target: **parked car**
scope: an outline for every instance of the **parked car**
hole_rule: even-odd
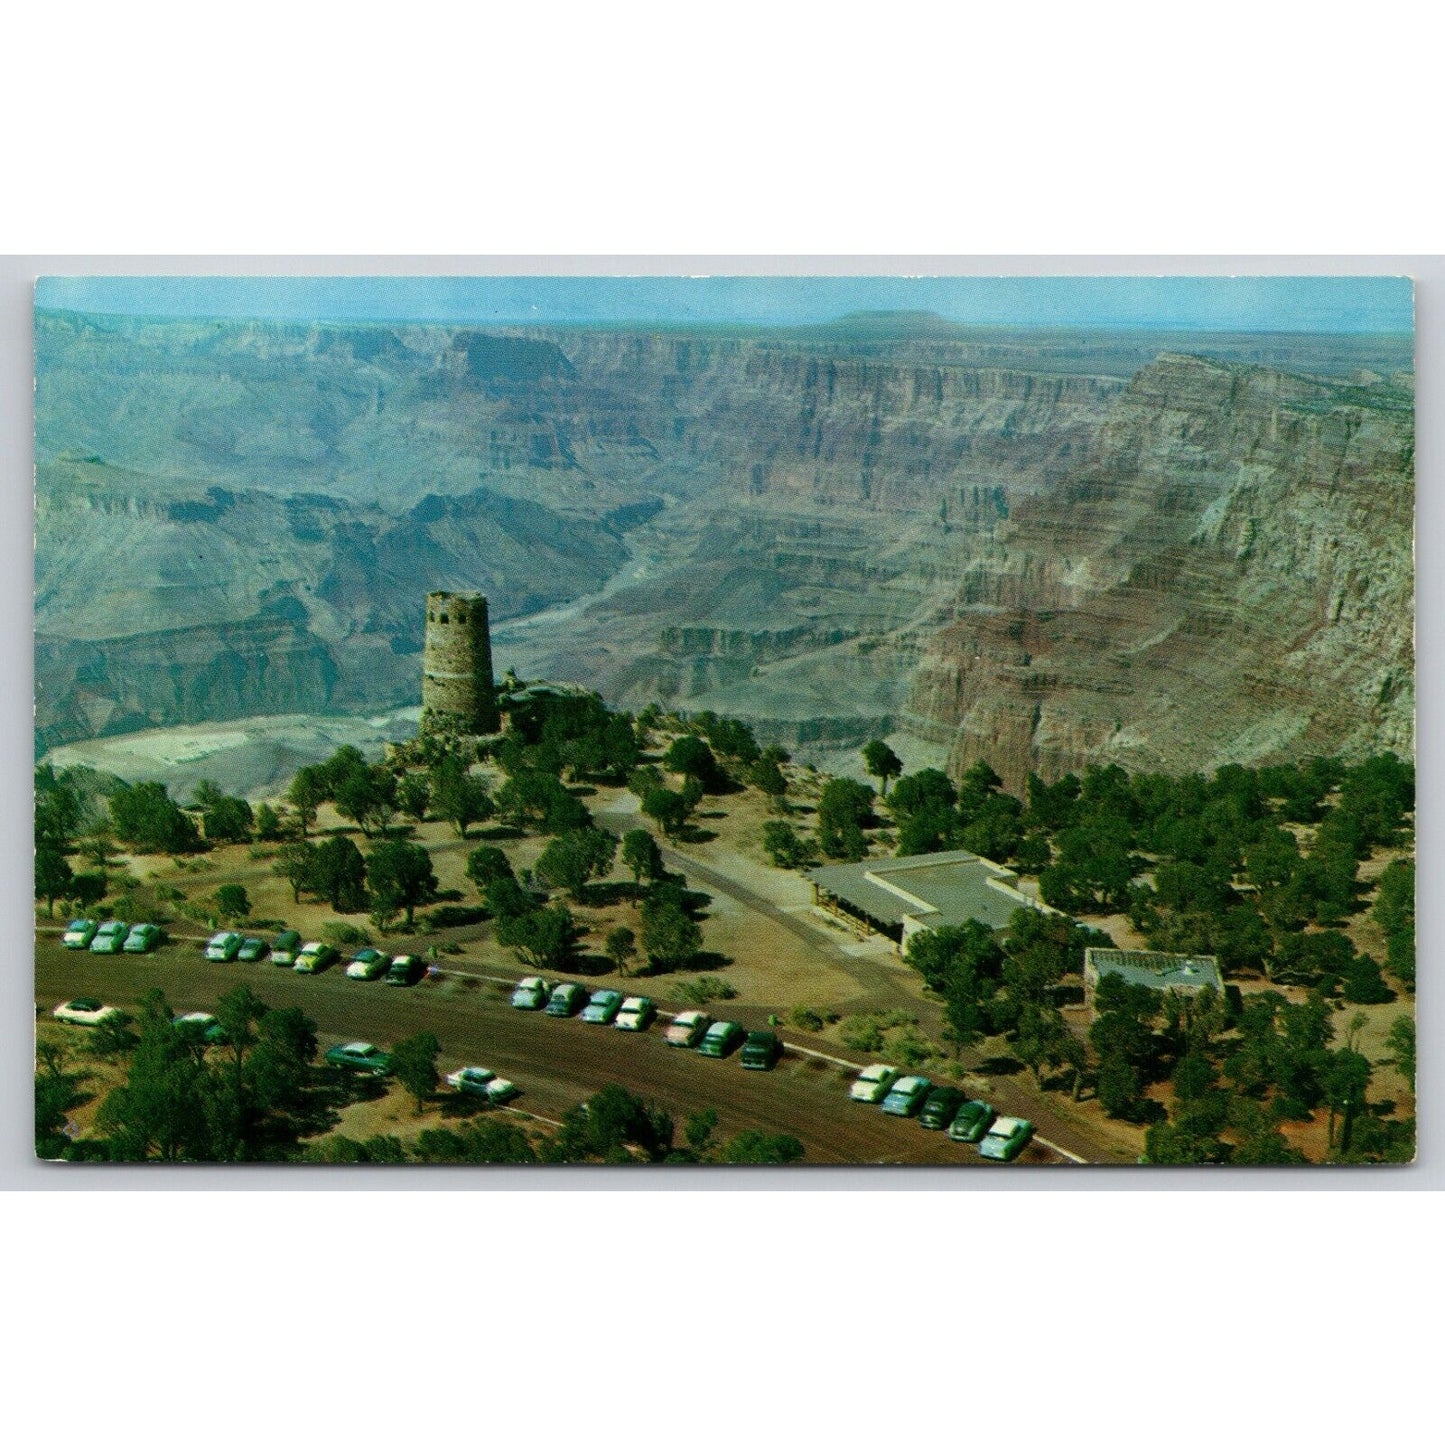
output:
[[[925,1076],[905,1075],[895,1082],[882,1103],[882,1112],[903,1117],[911,1117],[919,1113],[923,1106],[931,1083]]]
[[[120,1010],[104,1004],[99,1000],[87,997],[81,997],[60,1005],[53,1010],[53,1017],[58,1020],[80,1025],[93,1026],[119,1016]]]
[[[981,1140],[996,1117],[996,1110],[985,1101],[974,1100],[963,1103],[949,1128],[949,1138],[961,1142],[977,1143]]]
[[[371,980],[383,975],[390,966],[390,958],[379,950],[372,948],[364,948],[353,956],[345,971],[347,977],[364,980]]]
[[[476,1066],[466,1066],[447,1075],[446,1082],[460,1092],[488,1098],[493,1102],[502,1102],[516,1096],[520,1091],[516,1085],[510,1081],[499,1077],[492,1070]]]
[[[696,1010],[690,1010],[677,1015],[664,1033],[664,1040],[669,1045],[688,1048],[696,1046],[713,1021],[708,1013]]]
[[[162,935],[161,929],[156,924],[145,922],[133,924],[127,934],[123,946],[123,952],[143,954],[150,952],[159,945]]]
[[[623,1002],[614,1023],[615,1028],[627,1031],[638,1031],[646,1029],[656,1015],[657,1010],[651,998],[646,996],[629,996]]]
[[[569,982],[558,983],[552,993],[545,1011],[548,1016],[565,1018],[573,1015],[581,1008],[586,994],[581,985]]]
[[[581,1021],[588,1023],[610,1025],[617,1016],[623,1001],[623,995],[616,990],[602,989],[593,994],[581,1015]]]
[[[528,1010],[536,1010],[544,1008],[548,1001],[550,992],[547,984],[542,978],[535,976],[528,976],[519,980],[511,996],[510,1002],[513,1007]]]
[[[393,986],[409,986],[417,982],[422,975],[423,970],[420,959],[413,955],[400,955],[392,958],[385,977],[386,984]]]
[[[112,920],[100,925],[89,946],[91,952],[98,954],[114,954],[122,951],[124,941],[129,931],[129,924]]]
[[[966,1101],[966,1095],[959,1089],[946,1085],[939,1085],[930,1090],[919,1115],[919,1123],[926,1129],[941,1130],[949,1127],[962,1104]]]
[[[89,949],[98,929],[96,921],[85,919],[70,920],[62,937],[63,946],[70,949]]]
[[[740,1024],[732,1021],[718,1020],[707,1029],[697,1050],[701,1056],[720,1058],[727,1056],[742,1043],[746,1032]]]
[[[335,1046],[324,1053],[325,1062],[330,1066],[375,1074],[385,1074],[390,1071],[391,1055],[372,1043],[356,1041]]]
[[[900,1074],[900,1069],[884,1064],[874,1064],[863,1069],[849,1090],[849,1098],[855,1101],[876,1104],[886,1098]]]
[[[995,1119],[979,1145],[980,1154],[984,1157],[1002,1161],[1012,1161],[1025,1147],[1034,1134],[1034,1126],[1027,1120],[1010,1116],[1002,1116]]]
[[[235,961],[243,940],[242,935],[234,932],[221,932],[214,935],[209,941],[205,950],[206,959],[212,961]]]
[[[300,933],[295,930],[283,930],[276,938],[271,946],[271,960],[277,967],[293,967],[302,942]]]
[[[237,955],[239,961],[246,962],[257,962],[263,959],[269,951],[269,946],[259,937],[247,936],[243,940]]]
[[[744,1068],[763,1070],[772,1069],[782,1052],[782,1045],[776,1033],[769,1031],[753,1031],[748,1033],[741,1049],[740,1060]]]
[[[214,1015],[202,1012],[192,1012],[172,1018],[172,1026],[191,1035],[207,1044],[225,1042],[227,1034]]]
[[[314,974],[322,971],[336,961],[338,955],[337,950],[322,942],[313,942],[306,943],[297,955],[293,968],[297,972],[305,974]]]

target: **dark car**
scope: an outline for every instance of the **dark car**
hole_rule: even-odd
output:
[[[251,936],[244,938],[237,956],[238,960],[244,962],[255,962],[265,958],[270,948],[263,939]]]
[[[586,995],[580,984],[568,982],[557,984],[545,1009],[546,1016],[567,1018],[576,1014],[583,1005]]]
[[[945,1085],[937,1085],[930,1091],[919,1116],[919,1123],[926,1129],[940,1130],[948,1128],[960,1108],[966,1101],[966,1095],[959,1089]]]
[[[740,1061],[744,1068],[763,1070],[771,1069],[781,1055],[782,1044],[775,1032],[759,1030],[749,1032],[740,1052]]]
[[[370,1042],[356,1041],[336,1046],[326,1051],[324,1058],[329,1066],[366,1073],[385,1074],[390,1071],[391,1055]]]
[[[276,938],[271,946],[271,962],[278,967],[294,967],[297,955],[302,945],[302,936],[297,930],[283,930]]]
[[[423,971],[420,960],[415,955],[401,955],[393,958],[385,977],[385,983],[394,986],[411,986],[419,980]]]
[[[949,1137],[955,1141],[977,1143],[982,1139],[996,1117],[996,1111],[993,1106],[982,1100],[972,1100],[962,1105],[949,1128]]]
[[[732,1021],[719,1020],[714,1022],[708,1029],[698,1047],[698,1054],[703,1057],[720,1058],[726,1057],[743,1042],[745,1031],[741,1025]]]

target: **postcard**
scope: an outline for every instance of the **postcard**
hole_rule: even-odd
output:
[[[1414,318],[1408,277],[1250,276],[43,277],[36,285],[35,840],[36,1155],[71,1162],[886,1165],[1022,1170],[1084,1166],[1402,1164],[1414,1159]]]

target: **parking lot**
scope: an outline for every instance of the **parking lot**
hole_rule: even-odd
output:
[[[662,1104],[680,1125],[692,1113],[714,1108],[724,1136],[750,1129],[794,1135],[805,1145],[805,1162],[827,1164],[904,1163],[938,1165],[984,1165],[975,1148],[846,1098],[852,1070],[796,1052],[788,1053],[770,1073],[742,1069],[737,1057],[711,1060],[664,1044],[657,1024],[640,1035],[510,1008],[505,990],[484,980],[452,974],[404,990],[347,978],[340,966],[311,977],[263,963],[208,963],[193,942],[171,943],[154,954],[103,956],[63,949],[54,935],[43,934],[37,940],[36,999],[46,1010],[74,995],[89,994],[133,1011],[148,988],[160,987],[177,1012],[213,1009],[217,997],[244,980],[269,1006],[298,1006],[317,1022],[322,1048],[349,1039],[366,1039],[385,1047],[422,1029],[434,1032],[442,1044],[442,1072],[466,1064],[482,1064],[512,1079],[524,1090],[517,1107],[553,1120],[610,1082]],[[1018,1162],[1058,1163],[1060,1155],[1034,1140]],[[716,1014],[742,1017],[724,1003]],[[636,980],[636,991],[647,991],[649,980]]]

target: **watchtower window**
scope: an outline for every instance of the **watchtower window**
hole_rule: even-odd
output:
[[[448,624],[448,614],[442,613],[440,616],[440,623],[444,624]]]
[[[429,611],[427,615],[429,621],[435,622],[436,618],[434,612]]]

